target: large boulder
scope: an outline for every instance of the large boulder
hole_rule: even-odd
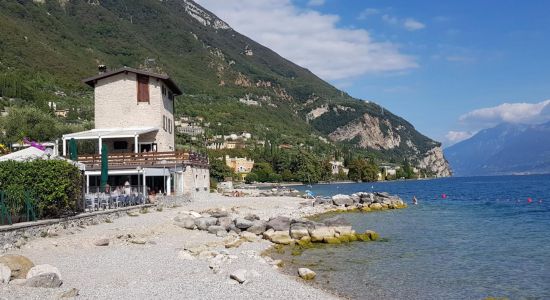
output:
[[[260,240],[260,236],[259,238],[256,234],[246,231],[245,231],[240,234],[241,238],[249,242],[255,242]]]
[[[270,229],[263,233],[263,237],[274,243],[287,245],[292,243],[293,239],[291,238],[288,230],[284,231],[275,231],[272,229]]]
[[[253,225],[253,222],[244,218],[240,217],[238,218],[236,218],[234,222],[236,227],[242,230],[245,230]]]
[[[208,228],[209,227],[216,224],[218,219],[213,217],[202,217],[194,219],[194,222],[198,229],[203,230],[207,230]]]
[[[333,204],[337,206],[350,206],[354,204],[354,202],[352,198],[350,196],[346,195],[339,194],[333,196],[332,199]]]
[[[227,230],[229,230],[230,226],[233,222],[232,218],[230,217],[220,217],[219,219],[218,217],[217,225],[224,227]]]
[[[252,226],[248,227],[247,230],[247,231],[252,233],[255,234],[261,234],[266,231],[266,222],[264,221],[259,220],[255,220],[252,222]]]
[[[238,234],[241,232],[241,229],[237,228],[233,222],[229,225],[228,230],[230,232],[232,231]]]
[[[309,237],[308,226],[307,228],[306,224],[300,223],[294,223],[291,225],[290,232],[290,236],[294,239],[300,239],[303,237]]]
[[[176,222],[175,224],[180,227],[187,229],[194,229],[196,225],[195,224],[195,220],[193,217],[189,216],[184,216],[186,217],[177,217],[174,219]]]
[[[208,231],[209,233],[218,235],[218,232],[223,231],[221,232],[225,233],[227,232],[225,228],[221,226],[215,225],[213,225],[208,227]],[[222,233],[221,235],[223,235]]]
[[[303,279],[306,280],[310,280],[315,278],[316,274],[315,272],[307,268],[299,268],[298,271],[299,276]]]
[[[208,211],[207,211],[210,215],[212,217],[219,218],[223,217],[227,217],[229,214],[227,210],[222,208],[214,208],[216,209],[212,209]]]
[[[255,214],[247,214],[244,218],[247,220],[251,221],[260,220],[259,216],[258,216]]]
[[[40,265],[37,265],[33,267],[29,270],[27,274],[26,279],[29,279],[36,276],[44,274],[53,273],[57,275],[60,280],[62,279],[61,275],[58,269],[58,268],[55,267],[48,264],[44,264]]]
[[[97,246],[108,246],[110,242],[108,238],[101,238],[103,239],[99,239],[94,242],[94,245]]]
[[[61,286],[63,282],[62,281],[58,276],[56,273],[45,273],[43,274],[37,275],[30,278],[26,280],[24,286],[30,287],[53,288],[57,288]]]
[[[370,208],[373,210],[379,210],[383,208],[382,204],[378,203],[373,203],[369,205],[369,209]]]
[[[328,238],[331,238],[335,236],[335,232],[333,228],[325,226],[316,226],[307,230],[311,238],[312,243],[313,242],[319,242],[324,240]]]
[[[7,266],[4,264],[0,264],[0,283],[7,283],[10,281],[11,277],[11,269]]]
[[[4,255],[0,257],[0,264],[6,265],[11,271],[11,279],[25,279],[28,272],[35,265],[29,259],[23,256],[19,255]]]
[[[280,216],[279,217],[271,218],[266,224],[267,229],[272,229],[275,231],[288,231],[290,228],[291,221],[288,217]]]

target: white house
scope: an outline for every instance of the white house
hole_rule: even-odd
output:
[[[169,76],[126,67],[108,72],[103,65],[98,75],[82,80],[88,85],[94,88],[95,120],[95,128],[91,130],[63,135],[63,155],[67,157],[69,140],[92,140],[96,143],[97,153],[79,156],[79,161],[85,164],[88,189],[99,185],[100,167],[102,145],[106,145],[109,156],[109,182],[111,186],[119,186],[128,181],[139,188],[147,187],[156,191],[181,193],[203,191],[209,191],[209,182],[208,159],[196,154],[175,151],[174,103],[175,97],[182,94],[181,90]]]

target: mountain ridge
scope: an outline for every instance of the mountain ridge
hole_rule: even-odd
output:
[[[550,143],[546,142],[550,134],[550,122],[532,125],[520,124],[502,123],[494,127],[482,130],[470,138],[447,148],[444,151],[454,171],[457,176],[494,175],[535,174],[550,173]]]
[[[257,136],[267,138],[275,136],[282,143],[308,143],[323,148],[321,140],[325,138],[340,146],[377,154],[380,160],[408,160],[437,176],[449,176],[450,172],[441,151],[441,144],[417,132],[411,124],[374,103],[353,98],[319,78],[308,70],[293,63],[236,31],[228,24],[195,2],[188,0],[136,0],[131,4],[114,0],[36,0],[11,3],[1,2],[0,39],[0,72],[29,71],[53,76],[55,83],[68,97],[62,99],[49,95],[56,91],[44,91],[45,97],[33,100],[43,106],[53,98],[66,106],[90,106],[90,93],[74,79],[88,77],[99,63],[113,67],[141,65],[145,58],[154,58],[158,68],[170,74],[183,88],[186,93],[176,104],[176,110],[205,116],[209,122],[223,124],[225,132],[249,130]]]

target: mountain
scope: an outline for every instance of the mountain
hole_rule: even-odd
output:
[[[170,74],[184,89],[185,95],[177,98],[176,111],[183,114],[204,116],[210,124],[221,124],[216,133],[248,131],[259,137],[289,144],[304,144],[323,149],[333,144],[356,151],[374,154],[379,160],[400,161],[407,159],[434,175],[447,177],[450,173],[439,143],[421,134],[408,122],[374,103],[355,99],[319,78],[310,71],[287,60],[276,53],[233,30],[231,26],[191,0],[137,0],[131,1],[105,0],[21,0],[17,1],[0,1],[0,91],[3,97],[19,97],[35,106],[46,108],[48,102],[55,101],[59,106],[71,109],[78,108],[78,119],[92,119],[91,91],[78,81],[93,74],[98,64],[104,64],[112,68],[123,66],[145,67]]]
[[[472,137],[445,149],[445,155],[449,161],[455,175],[460,176],[491,175],[527,174],[550,173],[550,122],[537,125],[511,124],[505,123],[489,129],[482,130]]]

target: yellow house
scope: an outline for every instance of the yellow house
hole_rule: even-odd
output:
[[[229,167],[237,174],[241,177],[241,180],[245,180],[244,179],[248,173],[250,173],[253,168],[254,164],[254,160],[251,160],[245,157],[245,158],[234,157],[234,158],[229,157],[229,155],[226,155],[225,158],[226,165]]]

